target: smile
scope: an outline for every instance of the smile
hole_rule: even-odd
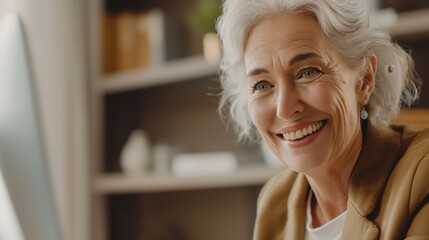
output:
[[[301,140],[309,136],[318,132],[325,125],[326,121],[327,120],[321,120],[323,121],[319,121],[296,131],[283,134],[278,134],[278,136],[282,138],[286,141],[296,141]]]

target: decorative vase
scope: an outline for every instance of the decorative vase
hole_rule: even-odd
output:
[[[208,33],[206,33],[203,38],[203,50],[205,61],[211,64],[219,64],[221,57],[221,53],[220,42],[216,33],[212,32]]]
[[[150,146],[148,138],[146,133],[143,130],[139,129],[133,131],[129,136],[120,154],[120,165],[122,169],[125,174],[135,175],[144,173],[147,169],[150,161]]]

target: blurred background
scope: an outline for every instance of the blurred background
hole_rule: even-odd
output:
[[[265,181],[285,166],[276,163],[272,156],[257,145],[237,143],[234,134],[218,117],[217,107],[220,88],[217,77],[220,52],[213,22],[220,13],[221,0],[37,0],[1,0],[0,5],[0,18],[8,12],[17,11],[22,17],[37,89],[52,181],[65,239],[94,240],[112,239],[185,240],[251,239],[258,192]],[[412,53],[417,70],[424,82],[429,76],[427,65],[429,58],[429,0],[367,0],[365,2],[381,25],[390,31],[397,42]],[[429,84],[424,84],[420,100],[414,107],[426,112],[429,107]],[[415,116],[416,112],[410,112],[407,116]]]

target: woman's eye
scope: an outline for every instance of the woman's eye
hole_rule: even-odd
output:
[[[308,67],[310,68],[306,68],[299,72],[298,78],[300,79],[302,78],[306,79],[307,78],[313,77],[313,76],[321,73],[321,70],[315,67]]]
[[[270,88],[274,86],[270,83],[264,80],[261,80],[251,86],[251,93],[260,92],[264,92],[270,89]]]

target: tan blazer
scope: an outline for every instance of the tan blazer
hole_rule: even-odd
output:
[[[429,129],[418,132],[399,126],[391,128],[376,129],[369,124],[365,136],[362,150],[351,176],[346,218],[342,239],[349,240],[360,240],[383,239],[389,240],[404,239],[429,239]],[[291,171],[287,170],[272,178],[264,187],[260,194],[258,201],[257,218],[255,223],[254,240],[293,240],[304,239],[306,216],[306,201],[309,190],[309,186],[305,176]]]

